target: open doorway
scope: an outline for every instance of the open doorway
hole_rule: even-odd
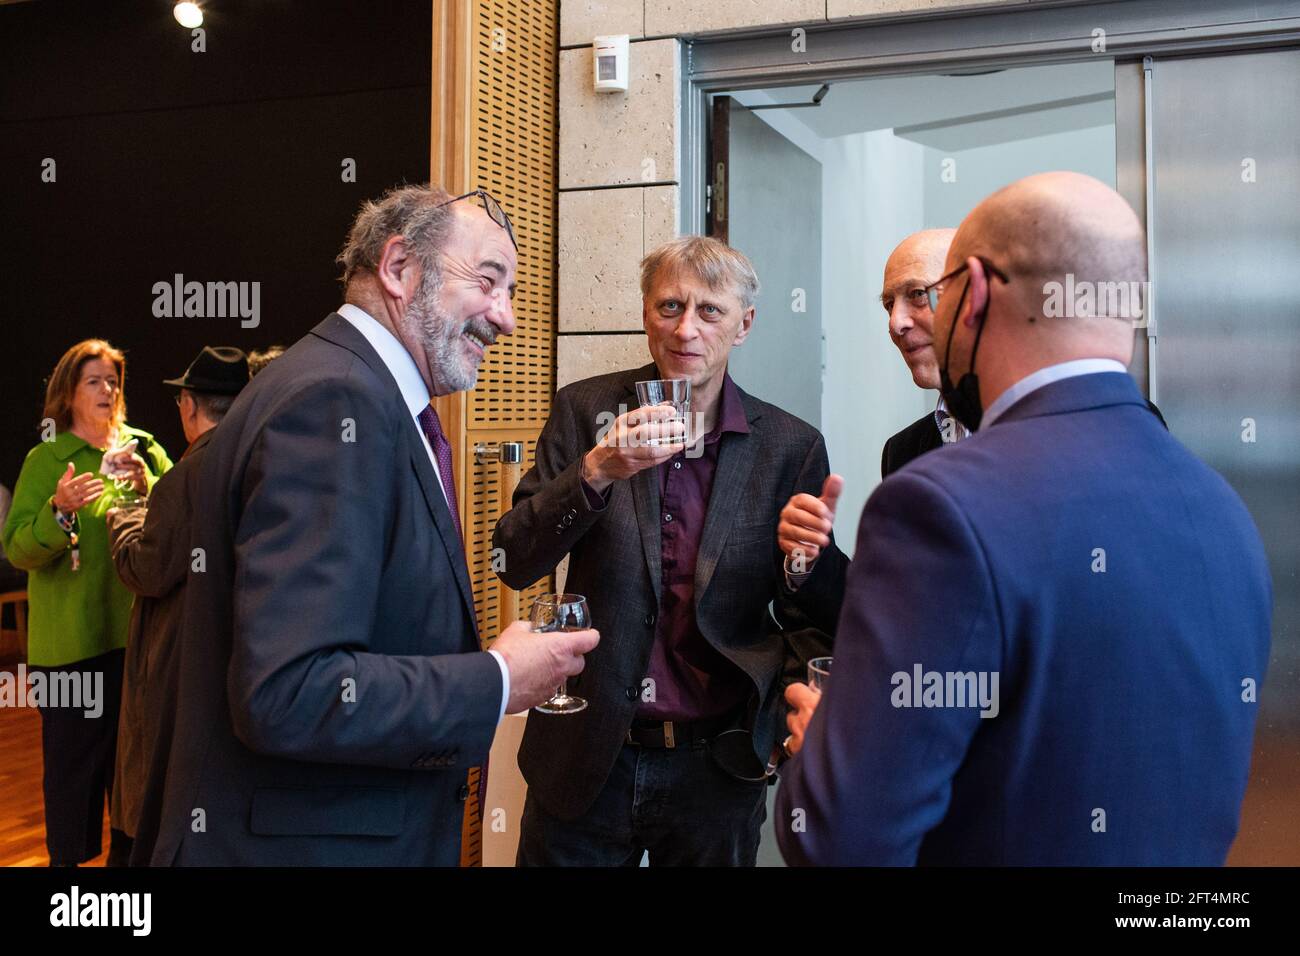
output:
[[[859,514],[880,477],[881,448],[890,436],[935,408],[938,393],[917,388],[890,337],[880,295],[885,259],[902,238],[921,229],[956,226],[977,202],[996,189],[1031,173],[1068,168],[1116,185],[1114,62],[1096,60],[953,75],[910,75],[739,91],[715,95],[710,228],[752,258],[762,283],[754,332],[732,358],[732,374],[742,387],[818,426],[825,436],[833,469],[847,478],[835,529],[841,547],[851,555]]]

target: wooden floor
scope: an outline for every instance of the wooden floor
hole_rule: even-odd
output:
[[[42,783],[41,722],[38,710],[29,708],[0,707],[0,866],[47,866],[49,862],[45,841]],[[104,866],[109,842],[108,815],[105,811],[103,839],[104,853],[86,866]],[[12,671],[12,665],[0,669]]]
[[[1257,748],[1238,837],[1227,862],[1234,866],[1300,865],[1300,815],[1295,810],[1300,788],[1300,735],[1263,734],[1264,746]],[[33,709],[0,707],[0,866],[48,866],[43,821],[41,734],[39,713]],[[105,852],[85,866],[104,866],[109,844],[108,820],[105,812],[103,842]]]

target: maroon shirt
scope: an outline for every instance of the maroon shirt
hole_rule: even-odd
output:
[[[696,561],[717,465],[721,435],[725,432],[747,434],[750,430],[737,387],[727,374],[722,387],[717,424],[703,440],[703,453],[691,458],[683,451],[659,466],[662,595],[646,677],[654,679],[655,701],[641,703],[636,716],[656,720],[688,721],[724,715],[745,704],[753,688],[751,678],[715,649],[699,631],[695,611],[695,581]]]
[[[659,465],[662,599],[655,623],[655,635],[646,675],[654,681],[655,701],[641,703],[636,716],[643,719],[686,721],[722,716],[745,704],[753,688],[751,678],[708,643],[699,630],[695,613],[695,577],[696,561],[717,465],[721,434],[728,432],[747,434],[750,430],[738,389],[727,374],[721,391],[717,424],[704,438],[702,453],[688,456],[685,451]],[[604,507],[608,493],[598,493],[583,481],[584,492],[594,508]]]

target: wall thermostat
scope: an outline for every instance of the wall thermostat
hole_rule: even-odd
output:
[[[595,36],[593,44],[594,87],[597,92],[628,91],[629,63],[629,35]]]

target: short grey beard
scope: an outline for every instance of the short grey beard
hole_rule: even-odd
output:
[[[438,300],[441,287],[440,277],[427,274],[407,312],[407,321],[411,323],[424,349],[436,385],[453,392],[471,390],[477,383],[478,365],[468,366],[460,342],[464,327],[440,308]]]

